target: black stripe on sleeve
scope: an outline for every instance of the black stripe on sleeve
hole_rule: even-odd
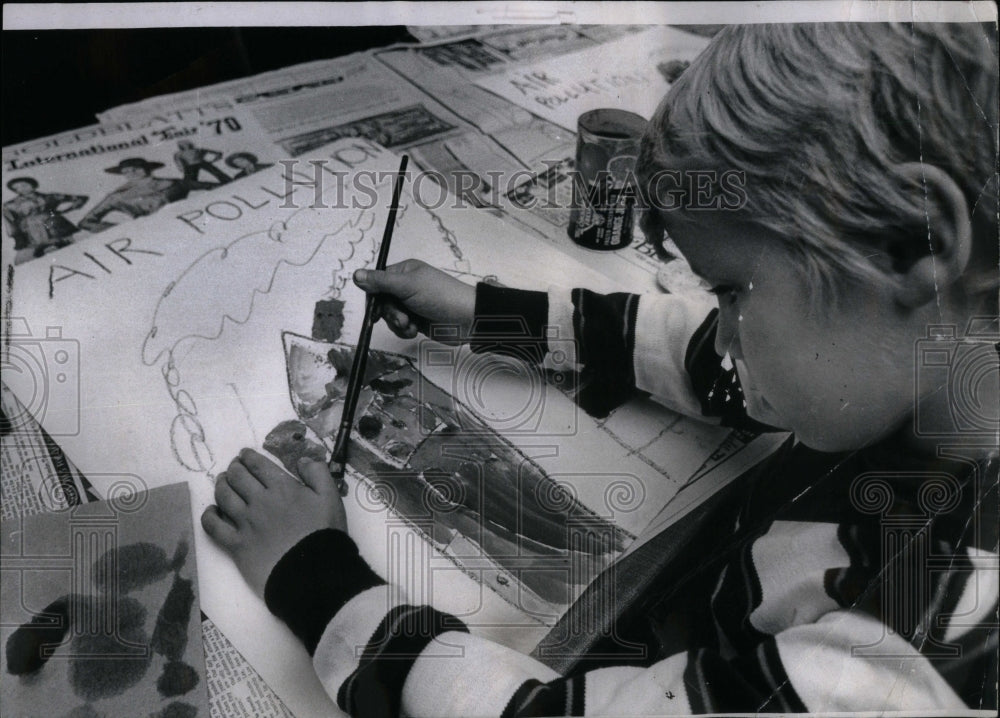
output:
[[[390,610],[379,626],[363,653],[357,668],[340,687],[337,697],[339,707],[351,715],[367,718],[394,717],[399,715],[404,683],[414,662],[427,645],[439,634],[451,631],[468,632],[467,626],[457,618],[427,606],[400,605]]]
[[[548,296],[545,292],[511,289],[480,282],[476,289],[475,318],[470,337],[470,347],[474,353],[490,352],[523,358],[530,363],[540,363],[548,350],[546,332],[548,317]]]
[[[636,394],[634,366],[635,329],[639,299],[638,295],[623,293],[603,295],[584,289],[575,289],[572,293],[574,333],[577,341],[579,363],[583,366],[577,402],[586,412],[601,419]]]
[[[530,718],[544,716],[580,716],[584,714],[585,675],[572,677],[560,678],[546,684],[536,679],[528,679],[517,690],[502,712],[502,718]]]
[[[322,529],[305,537],[282,557],[271,571],[265,586],[265,603],[273,614],[284,621],[312,655],[328,623],[349,600],[363,591],[385,583],[360,556],[356,544],[345,532],[334,529]]]

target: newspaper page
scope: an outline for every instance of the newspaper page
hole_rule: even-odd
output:
[[[634,112],[648,119],[676,76],[683,70],[683,62],[688,61],[708,44],[708,39],[670,27],[661,26],[549,60],[535,62],[476,79],[479,86],[569,130],[575,131],[578,117],[586,111],[610,106]]]
[[[394,47],[374,52],[377,58],[467,119],[519,163],[522,171],[498,177],[507,183],[492,182],[491,204],[502,219],[555,245],[564,253],[620,282],[629,281],[639,291],[701,292],[705,291],[679,253],[667,243],[666,263],[636,226],[631,245],[624,250],[599,256],[575,245],[566,235],[570,212],[576,148],[575,119],[568,129],[535,109],[490,90],[490,84],[500,79],[591,53],[613,53],[618,46],[646,49],[644,53],[633,50],[616,58],[612,66],[626,72],[635,64],[636,72],[647,71],[645,55],[666,44],[675,60],[668,61],[667,71],[679,73],[707,40],[667,27],[610,26],[567,26],[523,28],[486,32],[471,38],[449,40],[418,47]],[[428,162],[424,147],[414,153],[418,161]]]
[[[202,614],[202,636],[204,643],[206,666],[206,676],[211,718],[295,718],[287,707],[243,656],[208,617]]]
[[[524,170],[522,164],[497,142],[484,135],[452,111],[455,106],[436,100],[374,59],[371,53],[358,53],[340,58],[317,62],[173,96],[172,101],[189,112],[237,106],[253,114],[270,138],[280,145],[286,156],[295,157],[342,137],[365,137],[393,150],[407,150],[419,167],[436,172],[432,181],[440,185],[444,195],[463,194],[473,207],[486,207],[500,188],[512,183],[509,178]],[[162,98],[118,109],[108,116],[137,119],[150,112],[162,111]]]
[[[226,185],[273,165],[280,153],[252,117],[243,111],[225,109],[218,114],[207,110],[150,116],[141,120],[86,128],[2,148],[4,244],[15,265],[34,260],[140,217],[152,215],[167,205]],[[114,270],[95,258],[89,270],[110,273]]]
[[[429,43],[449,39],[455,39],[475,36],[489,30],[504,27],[500,25],[408,25],[407,30],[418,42]]]
[[[100,123],[113,123],[131,119],[140,119],[154,115],[170,112],[216,111],[226,109],[235,109],[238,105],[233,99],[248,93],[311,85],[334,82],[336,77],[326,71],[330,60],[316,60],[284,67],[250,76],[183,91],[154,96],[108,109],[96,115]]]
[[[396,150],[406,150],[419,168],[435,173],[428,186],[437,183],[447,195],[460,197],[465,204],[492,212],[512,225],[549,242],[575,260],[599,270],[618,282],[636,282],[635,268],[640,269],[638,290],[654,291],[665,284],[673,291],[689,289],[696,284],[682,259],[664,266],[636,230],[633,246],[612,256],[595,256],[570,242],[565,231],[570,210],[575,134],[475,85],[475,80],[498,70],[561,55],[581,47],[595,47],[600,40],[638,33],[636,26],[616,27],[614,33],[573,26],[522,26],[491,30],[469,37],[417,46],[400,46],[302,65],[119,108],[104,117],[142,119],[143,113],[163,112],[167,100],[184,112],[209,111],[238,106],[254,114],[265,130],[292,157],[342,136],[363,136]],[[657,271],[670,279],[657,285]]]
[[[69,415],[57,408],[66,400],[65,396],[47,395],[47,377],[51,376],[54,384],[59,376],[71,380],[71,362],[78,361],[78,344],[55,335],[39,337],[33,340],[27,323],[22,321],[11,327],[15,337],[26,340],[3,346],[5,372],[0,385],[0,481],[0,517],[5,520],[29,516],[48,511],[58,511],[97,500],[90,483],[67,457],[51,434],[40,426],[32,411],[49,416],[48,423],[55,434],[79,431],[78,416]],[[27,375],[29,386],[20,388],[30,405],[24,405],[6,383],[8,379],[16,380]],[[76,387],[67,387],[64,393],[71,394]]]

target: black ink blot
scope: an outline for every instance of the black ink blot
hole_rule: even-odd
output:
[[[192,666],[180,661],[171,661],[165,665],[162,673],[157,681],[157,690],[165,697],[173,697],[187,693],[197,686],[200,679],[198,673]]]
[[[6,655],[9,674],[24,675],[33,673],[43,667],[48,659],[42,653],[43,646],[55,647],[62,643],[69,629],[70,614],[69,610],[71,596],[62,596],[54,601],[33,617],[30,622],[23,624],[8,638],[6,645]]]
[[[197,715],[198,711],[196,707],[186,703],[180,702],[173,702],[167,706],[160,712],[151,718],[193,718]]]
[[[103,718],[103,714],[97,712],[91,704],[87,703],[76,707],[66,714],[63,718]]]
[[[173,583],[159,612],[151,643],[151,649],[171,660],[179,660],[183,655],[187,644],[190,616],[194,601],[193,582],[175,575]]]
[[[149,640],[143,629],[147,610],[134,598],[125,598],[118,601],[113,614],[117,631],[113,636],[103,633],[87,633],[76,637],[71,643],[70,651],[73,658],[70,664],[69,679],[76,694],[82,698],[91,701],[120,694],[140,681],[147,671],[151,662],[151,652],[142,650]]]
[[[339,300],[319,300],[314,307],[314,317],[311,334],[313,339],[320,341],[334,342],[340,338],[344,323],[344,302]]]
[[[109,550],[94,562],[92,569],[93,584],[101,591],[108,592],[117,577],[118,589],[123,594],[143,587],[161,579],[173,570],[173,562],[168,561],[165,550],[154,543],[140,542]]]
[[[372,389],[382,394],[395,394],[412,384],[412,380],[406,379],[391,380],[389,379],[374,379],[368,384]]]
[[[376,417],[367,414],[361,417],[358,423],[358,429],[362,437],[368,440],[374,440],[381,432],[383,425],[381,421]]]

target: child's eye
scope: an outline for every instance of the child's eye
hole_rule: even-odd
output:
[[[724,302],[731,304],[736,301],[738,289],[735,285],[717,285],[712,287],[709,291],[720,298],[720,302],[726,301]]]

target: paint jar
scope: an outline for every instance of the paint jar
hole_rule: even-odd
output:
[[[594,250],[616,250],[627,246],[632,242],[636,196],[634,172],[640,138],[647,124],[646,120],[634,113],[616,109],[597,109],[582,114],[578,120],[576,162],[572,188],[572,201],[568,231],[570,238],[579,245]]]

